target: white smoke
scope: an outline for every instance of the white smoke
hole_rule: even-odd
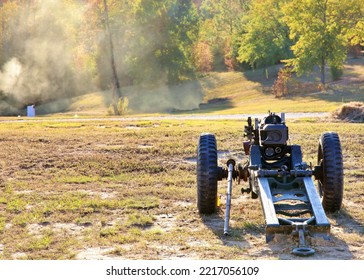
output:
[[[27,104],[40,103],[61,98],[70,97],[80,93],[85,85],[90,86],[90,82],[80,81],[83,74],[76,70],[74,62],[74,53],[78,28],[82,23],[83,16],[81,6],[71,6],[60,0],[49,0],[45,1],[35,1],[24,7],[8,22],[9,35],[5,54],[9,59],[0,70],[0,92],[8,98],[19,108]]]
[[[16,87],[19,81],[22,71],[22,66],[17,58],[12,58],[11,60],[6,63],[3,67],[2,71],[0,71],[0,90],[4,92],[6,95],[11,94]]]

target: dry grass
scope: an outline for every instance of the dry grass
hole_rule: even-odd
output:
[[[0,152],[1,179],[0,186],[0,259],[72,259],[83,258],[162,259],[195,259],[290,258],[290,248],[265,243],[264,221],[259,202],[240,194],[240,187],[234,187],[232,218],[232,237],[224,237],[222,233],[224,204],[225,182],[220,183],[219,192],[222,196],[222,209],[217,215],[200,217],[196,208],[195,158],[197,139],[200,133],[208,131],[216,134],[223,164],[228,151],[242,158],[241,148],[243,121],[128,121],[62,122],[53,122],[45,119],[41,122],[1,123]],[[364,204],[362,183],[364,175],[361,167],[364,163],[364,127],[358,123],[341,125],[311,121],[298,121],[289,124],[292,142],[303,145],[304,158],[315,163],[318,137],[322,131],[333,130],[340,132],[345,158],[345,194],[343,211],[329,217],[334,225],[333,236],[335,243],[319,247],[324,258],[343,258],[362,259]],[[334,255],[324,250],[338,245],[340,250]]]
[[[364,122],[364,103],[362,102],[351,102],[343,105],[335,111],[332,114],[334,118],[341,120],[352,122]]]

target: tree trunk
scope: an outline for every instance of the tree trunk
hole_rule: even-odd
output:
[[[108,7],[107,2],[108,1],[104,0],[105,18],[106,28],[108,35],[109,39],[110,51],[111,67],[113,79],[112,78],[113,84],[112,82],[113,99],[113,103],[114,111],[115,115],[119,115],[119,112],[117,106],[118,101],[122,96],[120,88],[120,85],[117,73],[114,54],[114,49],[112,36],[109,23]]]
[[[326,58],[324,50],[326,46],[323,46],[323,53],[321,59],[321,82],[323,86],[324,88],[326,83],[325,78],[325,70]],[[327,25],[327,14],[326,16],[327,10],[327,6],[328,0],[325,0],[324,5],[323,23],[323,36],[325,36],[324,34],[326,33]]]
[[[325,59],[326,58],[322,57],[320,70],[321,72],[321,82],[324,87],[325,85],[325,66],[326,62],[325,64]]]

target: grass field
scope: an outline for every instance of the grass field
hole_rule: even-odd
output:
[[[200,133],[209,131],[217,135],[222,165],[229,152],[242,159],[242,131],[245,121],[201,121],[113,121],[109,120],[89,121],[52,121],[42,117],[38,122],[0,122],[0,161],[1,173],[0,196],[0,259],[234,259],[294,259],[290,252],[294,244],[284,241],[265,244],[264,220],[259,201],[240,194],[240,186],[234,186],[231,219],[232,235],[228,237],[223,236],[223,227],[225,182],[219,183],[219,192],[222,196],[222,204],[219,213],[209,216],[199,216],[196,205],[195,161],[197,140]],[[328,216],[332,225],[330,241],[312,239],[310,242],[317,252],[313,259],[364,259],[364,201],[363,182],[364,128],[363,124],[335,123],[307,119],[303,120],[289,120],[291,143],[303,145],[304,161],[316,163],[319,134],[325,131],[337,131],[340,135],[343,148],[345,171],[345,185],[344,204],[341,212]]]

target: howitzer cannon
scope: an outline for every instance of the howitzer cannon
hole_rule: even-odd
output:
[[[228,179],[224,229],[224,234],[229,235],[229,226],[232,188],[233,180],[248,182],[248,187],[241,189],[242,193],[249,193],[253,199],[260,198],[266,222],[266,242],[271,241],[276,233],[292,233],[298,235],[300,245],[292,250],[295,255],[306,256],[314,254],[314,250],[306,246],[305,237],[308,233],[322,233],[327,236],[330,230],[330,225],[325,213],[338,211],[341,207],[343,195],[343,161],[340,140],[338,134],[334,132],[326,132],[321,135],[318,146],[318,158],[317,165],[313,166],[303,162],[301,147],[297,145],[288,145],[288,128],[285,122],[285,114],[270,113],[261,120],[249,117],[245,129],[245,136],[248,140],[243,143],[243,149],[248,158],[246,162],[236,164],[235,159],[228,159],[225,167],[218,166],[217,148],[215,134],[205,133],[200,135],[198,145],[197,172],[197,204],[200,214],[210,214],[216,211],[218,195],[217,188],[219,180]],[[316,187],[314,179],[318,182]]]

